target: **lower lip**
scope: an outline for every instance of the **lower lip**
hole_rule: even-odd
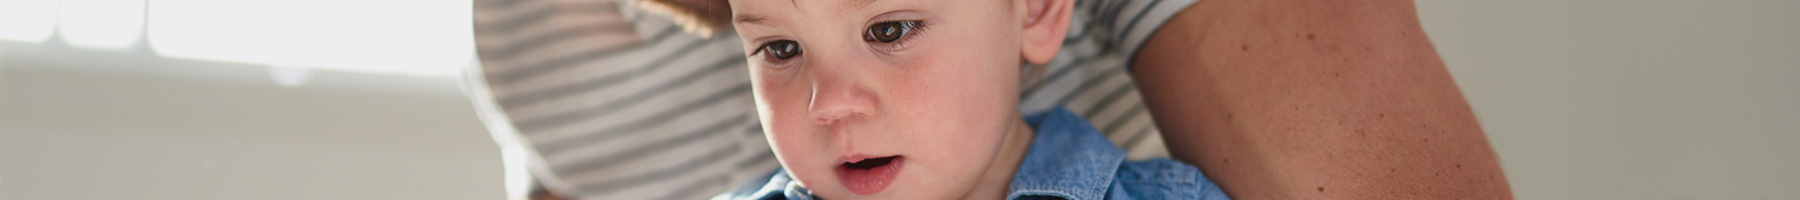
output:
[[[837,166],[836,172],[840,180],[845,187],[853,193],[860,195],[868,195],[878,193],[882,191],[889,185],[890,185],[903,166],[905,157],[896,157],[889,163],[883,166],[866,169],[857,169],[844,166]]]

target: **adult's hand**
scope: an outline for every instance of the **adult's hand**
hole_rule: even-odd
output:
[[[1452,78],[1420,26],[1411,0],[1306,1],[1298,0],[1205,0],[1176,15],[1152,36],[1134,60],[1133,74],[1174,157],[1199,166],[1234,199],[1511,199],[1511,193],[1489,143]]]

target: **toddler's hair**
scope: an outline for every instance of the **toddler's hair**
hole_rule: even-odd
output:
[[[726,0],[627,0],[634,1],[639,9],[668,16],[683,27],[684,31],[704,37],[709,38],[718,33],[729,31],[731,27],[731,12],[729,4]]]

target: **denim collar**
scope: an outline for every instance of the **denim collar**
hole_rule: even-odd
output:
[[[1025,117],[1034,128],[1036,133],[1025,157],[1017,171],[1007,191],[1007,199],[1019,199],[1023,197],[1052,197],[1075,200],[1102,200],[1112,183],[1127,153],[1114,145],[1083,119],[1062,108],[1058,107],[1045,112]],[[778,169],[762,187],[749,186],[741,189],[755,189],[751,191],[737,192],[727,194],[748,192],[747,197],[757,199],[778,199],[773,197],[794,200],[805,200],[818,199],[788,176],[785,170]]]
[[[1036,133],[1026,156],[1020,167],[1016,173],[1008,190],[1008,199],[1015,199],[1026,196],[1049,196],[1075,200],[1095,200],[1102,199],[1112,182],[1120,164],[1124,161],[1126,152],[1115,146],[1086,121],[1065,109],[1059,107],[1039,114],[1028,116],[1026,120],[1035,128]]]

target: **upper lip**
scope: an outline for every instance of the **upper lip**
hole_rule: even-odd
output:
[[[854,163],[869,159],[873,159],[887,157],[892,157],[898,155],[890,155],[880,156],[864,154],[852,154],[854,155],[843,156],[839,159],[838,163]]]

